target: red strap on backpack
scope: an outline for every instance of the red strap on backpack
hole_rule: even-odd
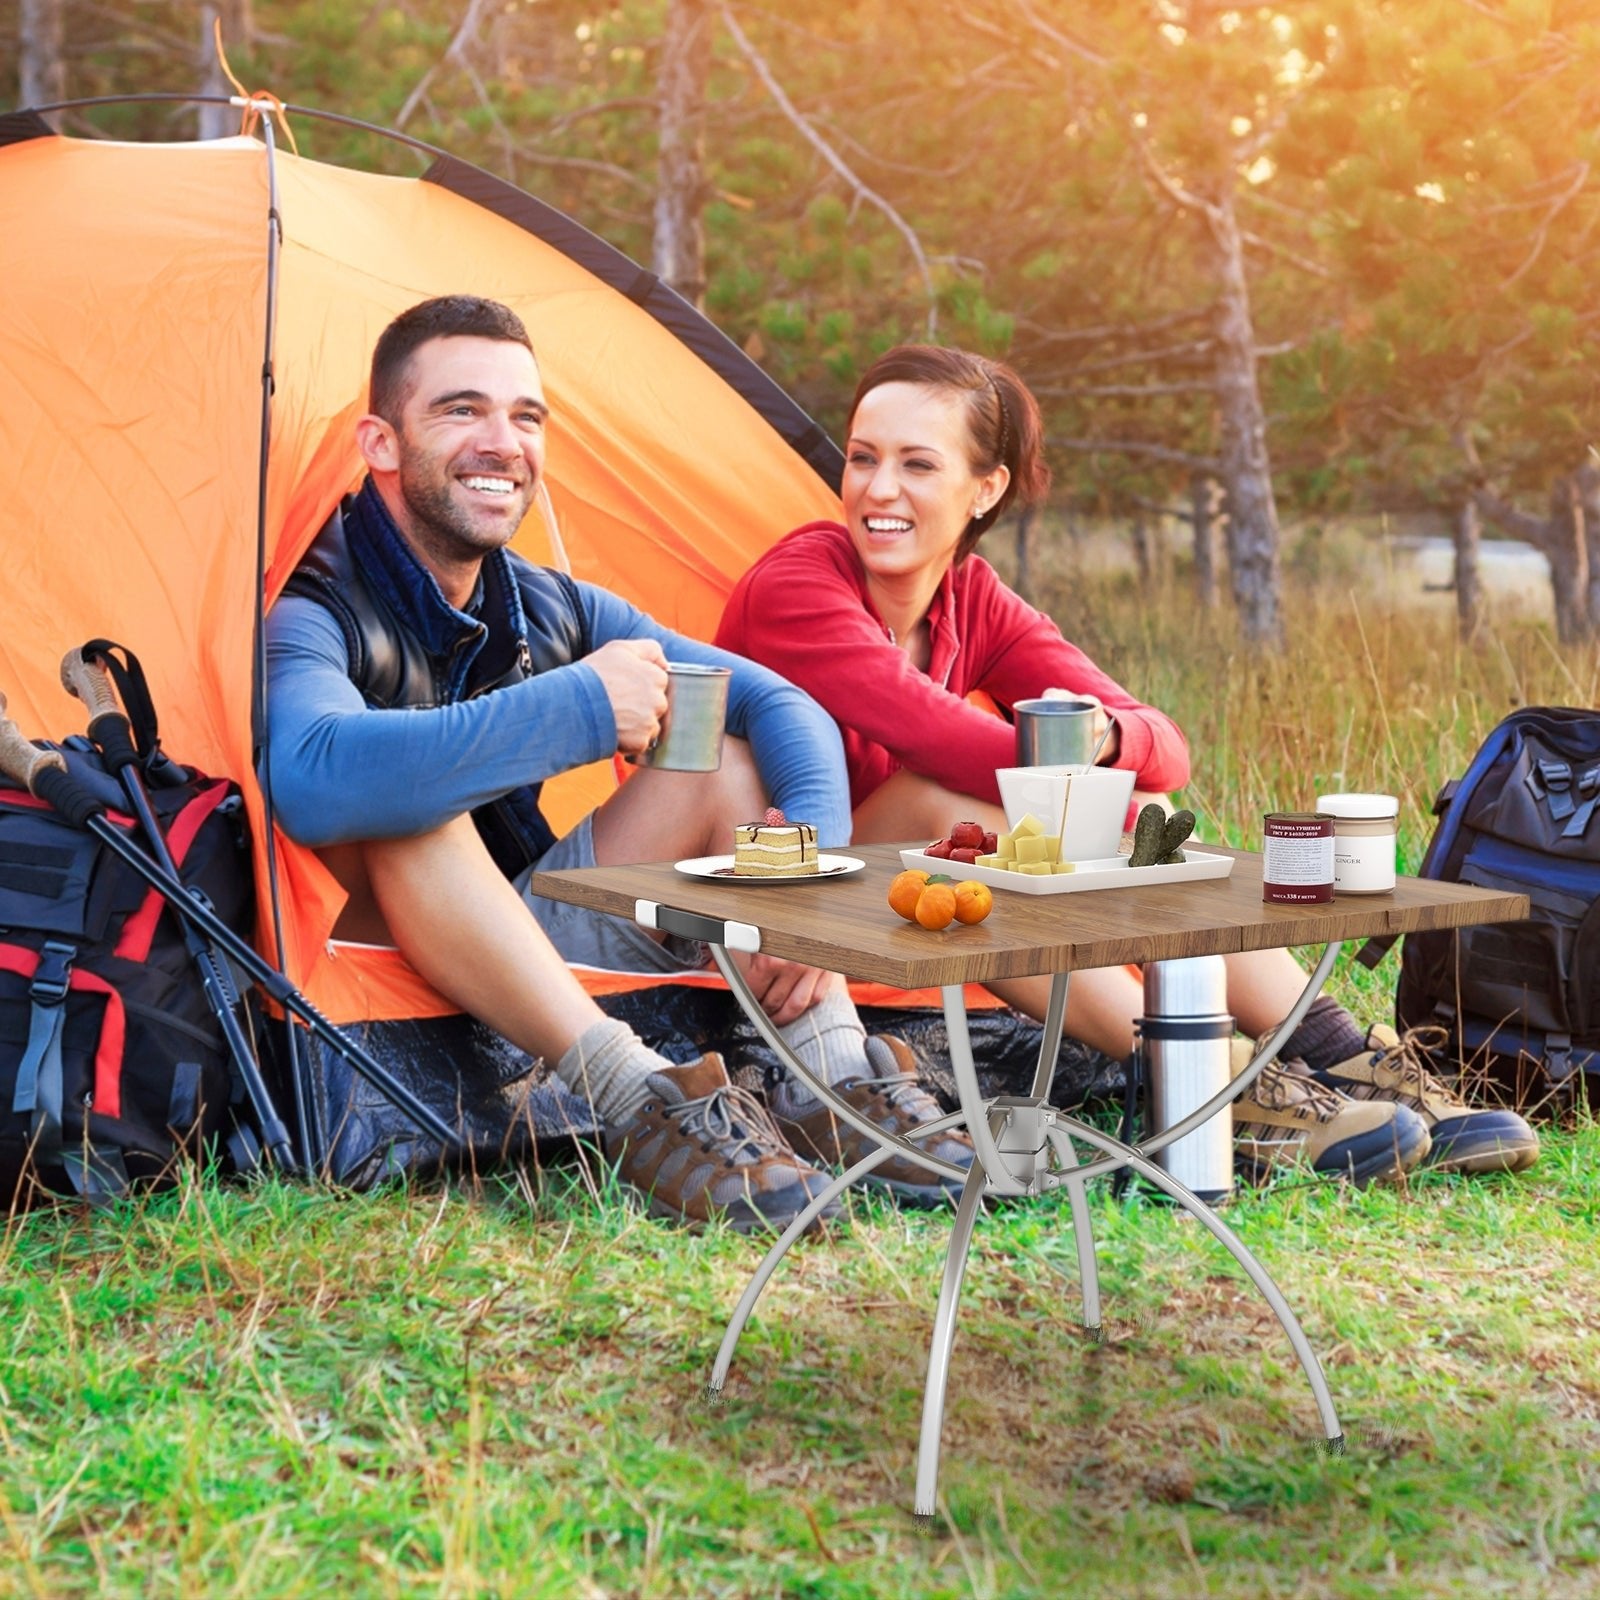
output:
[[[181,865],[201,826],[226,796],[229,786],[227,780],[217,779],[204,786],[175,817],[166,835],[166,841],[175,864]],[[158,890],[150,888],[136,913],[128,918],[112,954],[138,963],[147,960],[165,900]]]
[[[93,1111],[109,1117],[120,1117],[120,1082],[126,1034],[125,1012],[120,994],[106,979],[74,967],[68,975],[68,989],[104,994],[108,998],[95,1059]],[[40,960],[39,953],[24,947],[0,944],[0,969],[31,979],[36,975]]]

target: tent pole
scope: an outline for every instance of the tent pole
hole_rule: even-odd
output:
[[[279,260],[282,232],[271,116],[261,118],[260,126],[266,154],[269,197],[264,349],[262,369],[257,498],[257,558],[254,603],[251,687],[252,761],[263,798],[269,898],[277,967],[287,971],[282,922],[270,764],[269,726],[266,695],[265,590],[267,562],[267,503]],[[314,1125],[311,1068],[301,1030],[287,1011],[283,1019],[302,1168],[309,1181],[315,1181],[324,1160],[320,1128]]]

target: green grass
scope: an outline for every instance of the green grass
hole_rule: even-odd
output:
[[[1107,1339],[1098,1348],[1080,1338],[1070,1221],[1056,1199],[1010,1205],[980,1222],[953,1365],[941,1486],[950,1531],[923,1536],[908,1518],[927,1337],[948,1219],[864,1205],[784,1267],[746,1334],[721,1408],[703,1406],[700,1387],[757,1247],[730,1234],[687,1235],[594,1201],[568,1171],[471,1195],[436,1186],[341,1199],[278,1186],[225,1190],[200,1182],[102,1214],[35,1214],[13,1224],[0,1259],[6,1343],[0,1408],[0,1591],[44,1595],[399,1594],[583,1596],[1025,1596],[1070,1589],[1088,1595],[1251,1594],[1585,1594],[1600,1580],[1600,1135],[1558,1134],[1524,1180],[1421,1179],[1405,1193],[1289,1183],[1235,1202],[1228,1219],[1275,1273],[1323,1359],[1351,1446],[1341,1461],[1317,1453],[1318,1414],[1284,1336],[1227,1258],[1191,1220],[1141,1198],[1096,1198]]]
[[[495,1180],[478,1192],[437,1184],[346,1198],[273,1184],[229,1189],[189,1176],[176,1191],[95,1214],[69,1208],[12,1219],[0,1245],[0,1595],[734,1597],[1017,1596],[1586,1596],[1600,1586],[1600,1131],[1584,1122],[1549,1134],[1541,1163],[1521,1179],[1420,1178],[1401,1191],[1288,1181],[1236,1200],[1227,1217],[1278,1280],[1324,1362],[1351,1446],[1343,1460],[1317,1453],[1318,1414],[1283,1334],[1226,1255],[1190,1220],[1144,1198],[1095,1195],[1107,1341],[1081,1339],[1070,1220],[1056,1198],[1007,1205],[980,1223],[955,1348],[940,1479],[947,1529],[924,1536],[909,1519],[923,1369],[948,1220],[864,1204],[785,1263],[746,1334],[721,1408],[699,1399],[722,1329],[760,1250],[732,1234],[691,1235],[636,1217],[611,1189],[595,1197],[572,1167]],[[1190,798],[1213,836],[1253,844],[1262,810],[1306,805],[1326,785],[1399,792],[1406,861],[1420,856],[1432,794],[1513,702],[1596,702],[1595,652],[1558,652],[1541,629],[1510,625],[1463,653],[1444,622],[1371,616],[1346,596],[1290,595],[1296,643],[1283,662],[1251,663],[1232,650],[1224,617],[1197,619],[1173,585],[1138,606],[1126,585],[1060,572],[1047,597],[1073,638],[1188,728],[1196,757]],[[1394,965],[1339,973],[1336,990],[1371,1016],[1387,1010]]]

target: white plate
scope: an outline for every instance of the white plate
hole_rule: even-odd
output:
[[[732,870],[736,858],[731,854],[688,859],[675,863],[675,870],[686,875],[746,886],[811,883],[836,877],[852,875],[863,870],[867,864],[860,859],[847,856],[818,853],[818,872],[811,874],[757,875],[735,876]]]
[[[972,879],[1001,890],[1034,895],[1048,895],[1229,877],[1235,858],[1211,854],[1185,847],[1185,862],[1137,868],[1130,867],[1126,856],[1081,861],[1070,874],[1032,875],[944,860],[909,848],[900,852],[903,868],[949,873],[955,880]]]

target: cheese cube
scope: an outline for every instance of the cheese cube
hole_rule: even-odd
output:
[[[1076,862],[1058,862],[1054,864],[1053,870],[1055,874],[1071,873],[1075,871]]]
[[[1008,862],[1015,859],[1015,842],[1014,835],[1010,832],[998,834],[997,839],[997,847],[996,852],[1000,860]]]
[[[1013,835],[1018,838],[1038,836],[1046,831],[1043,823],[1031,813],[1026,813],[1012,830]]]
[[[1005,870],[1007,864],[1007,858],[1000,854],[980,854],[976,859],[974,865],[982,867],[986,867],[997,870]]]
[[[1016,855],[1019,862],[1026,863],[1050,863],[1055,860],[1057,848],[1057,840],[1052,836],[1020,837],[1016,841]]]
[[[1053,874],[1053,864],[1047,861],[1018,861],[1012,869],[1021,874],[1040,876],[1047,876]]]

